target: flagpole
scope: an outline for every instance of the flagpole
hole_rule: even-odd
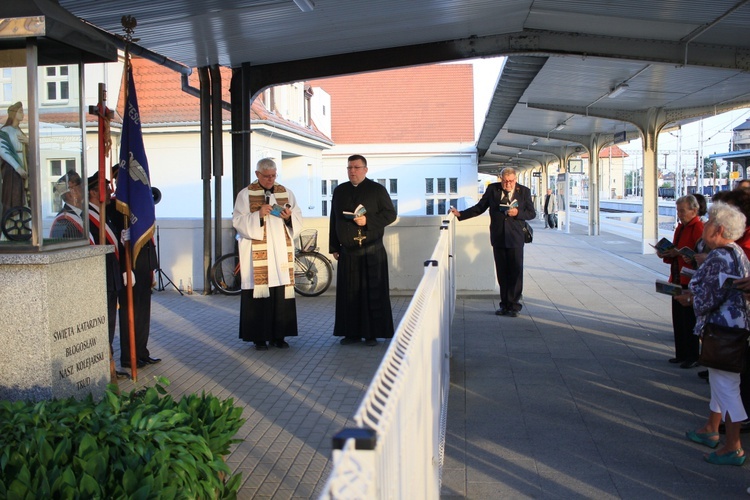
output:
[[[135,340],[135,328],[133,294],[133,279],[131,251],[131,242],[129,237],[123,242],[125,253],[126,292],[127,302],[128,333],[130,352],[131,376],[133,381],[137,383],[137,350]],[[124,57],[125,61],[124,87],[125,91],[125,112],[127,115],[129,85],[130,63],[129,45],[132,40],[132,36],[136,25],[136,20],[130,16],[122,16],[122,24],[126,33]],[[125,230],[129,232],[129,218],[128,214],[123,214]]]

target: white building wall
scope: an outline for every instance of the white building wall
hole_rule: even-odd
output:
[[[322,174],[325,180],[336,179],[340,183],[348,181],[346,169],[348,155],[361,154],[368,159],[368,176],[371,180],[386,179],[398,179],[398,193],[392,196],[398,203],[398,216],[425,216],[426,195],[425,190],[425,178],[457,178],[458,184],[457,193],[433,194],[431,198],[455,199],[459,210],[471,205],[477,198],[477,179],[476,150],[459,144],[398,144],[393,147],[393,152],[379,145],[338,145],[330,150],[324,152]],[[326,199],[330,200],[330,192]]]

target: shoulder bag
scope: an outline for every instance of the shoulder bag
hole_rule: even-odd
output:
[[[698,362],[703,366],[733,373],[741,373],[745,371],[748,351],[748,339],[750,335],[750,331],[746,328],[724,326],[713,323],[706,323],[701,333],[701,350]],[[734,251],[731,252],[739,269],[739,263]]]
[[[527,221],[522,221],[523,223],[523,228],[522,228],[524,235],[524,242],[527,243],[532,243],[533,239],[533,229]]]

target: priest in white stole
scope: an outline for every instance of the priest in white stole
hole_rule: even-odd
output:
[[[278,348],[289,348],[285,337],[297,336],[297,321],[294,286],[294,239],[302,229],[302,216],[293,193],[275,181],[277,173],[276,164],[271,158],[265,158],[258,161],[256,173],[258,179],[238,194],[233,213],[233,226],[238,233],[241,280],[240,339],[254,343],[257,350],[268,350],[268,344]]]

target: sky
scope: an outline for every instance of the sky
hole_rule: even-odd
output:
[[[681,129],[660,134],[658,142],[659,167],[673,171],[677,169],[678,158],[681,159],[683,168],[694,168],[696,150],[705,157],[715,153],[723,153],[731,150],[732,129],[750,119],[750,109],[742,109],[705,118],[685,126]],[[471,61],[474,67],[474,82],[475,102],[474,109],[475,131],[475,141],[478,139],[488,107],[494,91],[504,58],[475,59]],[[626,171],[642,167],[642,147],[640,139],[629,143],[617,145],[631,156],[625,163]],[[679,156],[678,149],[682,152]],[[720,161],[720,165],[726,164]]]

